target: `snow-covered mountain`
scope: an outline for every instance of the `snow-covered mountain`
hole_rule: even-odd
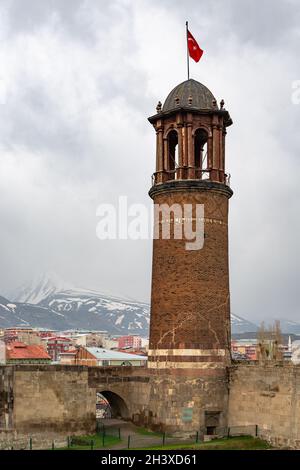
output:
[[[231,326],[232,334],[242,333],[249,332],[256,332],[258,328],[258,326],[250,321],[246,320],[239,316],[235,314],[231,313]]]
[[[51,295],[66,289],[72,288],[71,284],[67,283],[59,278],[56,274],[51,272],[37,276],[28,284],[23,285],[10,293],[9,292],[9,297],[14,299],[15,302],[38,304],[46,298]]]
[[[75,288],[60,280],[58,276],[53,274],[40,276],[27,285],[22,286],[9,296],[14,299],[13,303],[5,299],[0,304],[0,326],[31,325],[35,327],[44,327],[56,329],[82,329],[105,330],[112,334],[121,334],[134,333],[143,336],[148,336],[150,318],[149,305],[141,302],[122,299],[89,290]],[[7,305],[14,305],[13,310]]]
[[[51,309],[36,305],[24,303],[12,302],[3,297],[0,297],[0,327],[5,328],[18,326],[25,327],[35,327],[62,330],[68,328],[68,324],[63,315]]]
[[[97,292],[81,289],[71,289],[52,294],[39,303],[39,305],[57,312],[63,315],[68,322],[71,328],[75,328],[105,330],[113,334],[120,334],[135,333],[144,336],[148,335],[150,316],[150,310],[148,304],[140,302],[127,300],[109,296]]]
[[[62,330],[67,329],[84,329],[105,330],[112,334],[120,334],[135,333],[144,336],[148,336],[150,316],[150,309],[148,304],[126,300],[101,294],[97,292],[80,289],[71,289],[59,292],[56,288],[36,304],[13,301],[0,297],[0,327],[27,326]],[[258,329],[256,325],[232,313],[232,333],[254,332]],[[29,299],[40,299],[40,288],[35,292],[25,291]]]
[[[294,321],[283,319],[281,320],[280,321],[280,326],[282,333],[290,334],[292,333],[298,335],[300,335],[300,323]]]
[[[8,297],[10,300],[0,296],[0,327],[7,327],[20,325],[61,330],[68,329],[82,329],[105,330],[112,334],[122,334],[133,333],[148,337],[150,317],[150,309],[148,304],[107,295],[96,291],[75,288],[59,279],[55,274],[41,276],[26,286],[24,286]],[[231,314],[232,334],[251,332],[256,332],[259,326],[235,314]],[[300,334],[300,323],[282,320],[281,324],[282,332]]]

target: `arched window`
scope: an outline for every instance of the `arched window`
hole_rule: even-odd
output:
[[[168,133],[168,169],[171,173],[169,175],[170,179],[176,179],[176,169],[179,165],[178,164],[178,135],[176,131],[177,130],[173,130]]]
[[[207,148],[208,136],[207,132],[203,129],[197,129],[194,136],[194,152],[196,172],[196,177],[200,179],[205,179],[209,178],[209,172],[204,170],[208,170]]]

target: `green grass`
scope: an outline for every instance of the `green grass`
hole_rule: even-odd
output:
[[[212,441],[190,444],[181,443],[168,445],[167,439],[165,446],[154,446],[139,448],[135,448],[142,450],[204,450],[257,450],[270,449],[272,448],[266,441],[249,436],[241,436],[237,437],[233,437],[217,439],[213,439]],[[92,434],[94,435],[74,436],[73,439],[74,443],[70,448],[66,447],[54,449],[57,450],[91,450],[91,441],[93,441],[93,450],[107,448],[122,441],[116,436],[105,436],[104,446],[103,448],[102,434]],[[161,436],[161,434],[149,431],[145,428],[137,428],[136,432],[141,435],[150,436]]]
[[[91,441],[93,441],[93,449],[101,449],[109,447],[122,441],[116,436],[106,435],[104,441],[104,448],[103,445],[102,434],[92,434],[94,435],[73,436],[74,444],[68,448],[69,447],[58,448],[54,450],[91,450]]]
[[[211,441],[197,444],[176,444],[168,445],[167,441],[165,446],[148,447],[142,449],[149,450],[159,450],[164,449],[169,450],[178,449],[185,450],[183,449],[204,450],[255,450],[270,449],[271,447],[267,442],[262,440],[258,438],[254,438],[250,436],[241,436],[237,437],[232,437],[220,439],[215,439]]]
[[[136,433],[141,435],[157,437],[161,437],[162,435],[162,433],[156,432],[154,432],[143,427],[136,427],[135,430]]]

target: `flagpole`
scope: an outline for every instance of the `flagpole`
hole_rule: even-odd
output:
[[[186,38],[187,54],[187,71],[188,81],[189,79],[189,58],[188,41],[188,21],[186,21]]]

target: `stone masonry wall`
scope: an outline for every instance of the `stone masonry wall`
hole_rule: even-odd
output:
[[[151,380],[151,390],[149,406],[151,420],[150,421],[151,428],[155,430],[166,431],[179,434],[194,434],[198,431],[202,432],[206,435],[206,427],[205,412],[215,412],[219,414],[218,426],[227,426],[228,392],[228,381],[226,375],[226,370],[216,370],[194,371],[181,369],[182,373],[178,371],[167,370],[155,371]]]
[[[2,367],[0,370],[0,431],[10,429],[13,427],[13,395],[14,373],[14,369],[7,367]]]
[[[150,389],[149,385],[150,377],[147,367],[117,367],[114,366],[110,367],[89,367],[89,386],[92,390],[102,393],[106,396],[105,391],[111,394],[115,394],[123,400],[128,410],[128,413],[123,413],[123,418],[131,420],[138,424],[147,425],[149,422],[149,414],[148,410]],[[109,404],[114,405],[113,395]]]
[[[284,446],[300,449],[300,367],[285,363],[271,363],[266,365],[252,364],[240,364],[232,367],[230,374],[229,415],[229,426],[257,424],[259,435],[268,440],[276,446]]]
[[[66,437],[71,435],[93,433],[96,428],[96,392],[107,392],[111,394],[116,394],[117,400],[124,401],[127,411],[121,416],[141,424],[148,424],[149,420],[148,406],[149,402],[149,375],[147,369],[143,367],[96,367],[51,365],[39,366],[23,366],[0,366],[0,448],[28,448],[29,437],[32,437],[35,446],[50,448],[53,440],[65,443]]]
[[[219,414],[218,426],[229,426],[258,425],[259,435],[280,447],[300,448],[300,366],[294,366],[288,363],[270,364],[264,365],[248,363],[232,365],[229,369],[170,369],[158,370],[134,367],[109,367],[105,368],[77,366],[0,366],[0,448],[21,447],[28,447],[28,440],[31,435],[34,445],[49,447],[52,441],[65,442],[66,436],[94,432],[96,423],[95,414],[96,391],[113,393],[125,401],[128,412],[126,418],[142,425],[156,429],[186,433],[204,430],[209,425],[206,420],[206,414],[211,412]]]
[[[88,370],[80,366],[14,366],[14,398],[13,427],[22,433],[31,432],[64,432],[68,433],[94,431],[95,427],[95,407],[96,397],[94,391],[88,387]]]

